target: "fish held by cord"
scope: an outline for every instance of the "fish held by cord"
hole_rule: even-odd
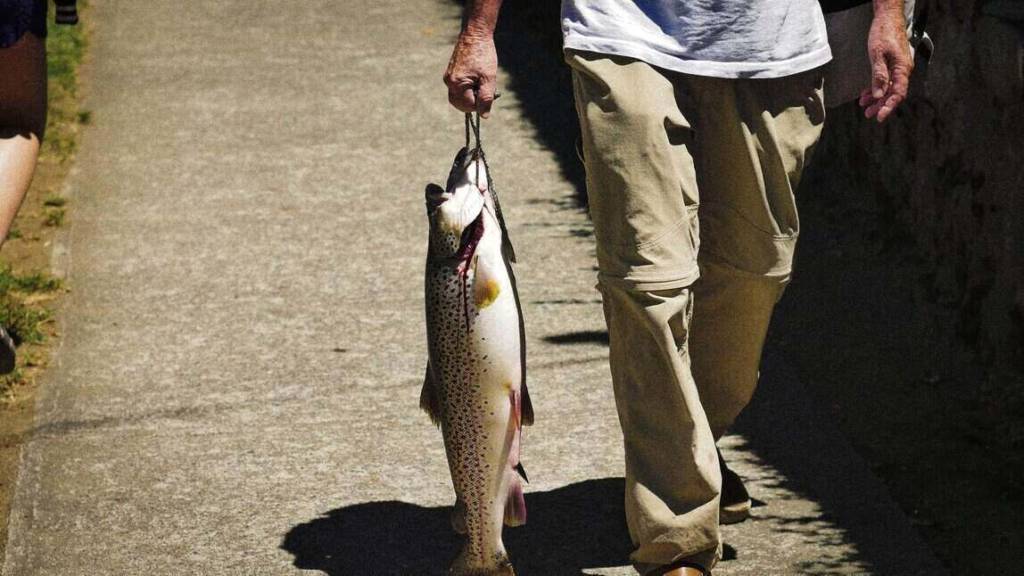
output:
[[[515,574],[502,541],[502,525],[519,526],[527,519],[521,480],[527,478],[519,460],[522,425],[533,424],[533,411],[525,384],[525,346],[522,315],[511,264],[515,258],[482,153],[465,147],[457,155],[445,189],[431,183],[426,190],[426,205],[429,222],[429,240],[425,284],[429,360],[420,405],[441,429],[456,497],[452,518],[453,529],[466,536],[464,546],[449,570],[451,576],[494,576]]]

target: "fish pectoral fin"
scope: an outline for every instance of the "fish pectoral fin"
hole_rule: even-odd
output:
[[[436,426],[440,426],[440,420],[441,412],[436,392],[437,388],[433,375],[430,363],[427,362],[426,372],[420,398],[420,407],[429,415],[431,420]]]

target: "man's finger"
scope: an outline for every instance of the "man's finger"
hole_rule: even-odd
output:
[[[472,87],[464,87],[460,95],[460,100],[461,106],[457,107],[463,112],[473,112],[476,108],[476,99],[474,91]]]
[[[482,118],[489,118],[492,105],[495,98],[495,82],[492,80],[484,80],[476,96],[478,100],[474,103],[479,106],[477,107]]]
[[[877,116],[877,121],[880,123],[884,122],[896,109],[903,100],[903,96],[897,93],[892,93],[885,100],[879,109]]]
[[[891,91],[902,99],[907,96],[909,88],[909,70],[902,66],[897,65],[893,67],[892,76],[892,82]]]
[[[449,101],[454,107],[463,112],[471,112],[475,110],[475,99],[472,86],[467,86],[463,84],[449,84]]]
[[[886,60],[883,54],[879,51],[872,56],[872,96],[876,99],[881,99],[884,95],[889,86],[890,79]]]
[[[874,118],[878,113],[882,105],[882,101],[876,101],[864,109],[864,114],[866,118]]]
[[[859,98],[858,103],[862,108],[867,106],[874,101],[872,94],[871,87],[863,89]]]

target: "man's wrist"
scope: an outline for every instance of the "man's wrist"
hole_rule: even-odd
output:
[[[466,15],[461,35],[476,39],[490,39],[493,35],[497,22],[502,0],[470,0],[467,4]]]
[[[460,38],[464,40],[477,41],[489,41],[493,39],[494,30],[493,26],[489,26],[485,23],[478,23],[468,22],[464,29],[460,32]]]
[[[873,11],[875,16],[898,16],[902,19],[904,16],[904,0],[873,0]]]

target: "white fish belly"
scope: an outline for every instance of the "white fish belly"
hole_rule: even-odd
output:
[[[496,243],[486,232],[477,251],[475,264],[463,280],[453,267],[447,275],[436,268],[428,279],[428,327],[432,378],[437,391],[441,426],[455,492],[461,504],[467,543],[462,559],[468,567],[488,568],[506,559],[501,533],[510,475],[509,456],[514,444],[518,443],[518,421],[513,409],[522,379],[520,320],[519,309],[506,265],[500,254],[500,234]]]

